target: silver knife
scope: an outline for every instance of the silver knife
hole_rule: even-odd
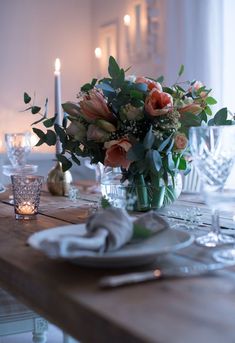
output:
[[[99,287],[104,288],[112,288],[131,284],[142,283],[142,282],[158,280],[164,278],[180,277],[195,276],[208,273],[214,271],[228,267],[234,265],[234,263],[229,264],[219,263],[209,263],[211,264],[206,264],[183,266],[168,268],[158,269],[147,271],[123,274],[115,276],[109,276],[101,278],[99,282]]]

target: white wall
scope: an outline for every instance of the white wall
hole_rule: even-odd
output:
[[[19,113],[19,111],[25,108],[23,101],[23,92],[27,90],[30,94],[37,93],[37,102],[43,105],[45,97],[49,97],[50,113],[53,114],[54,100],[54,85],[53,74],[55,57],[61,58],[62,91],[62,101],[71,100],[76,100],[76,95],[81,85],[91,78],[92,51],[91,46],[91,4],[89,0],[0,0],[0,139],[4,132],[14,132],[28,129],[34,118],[31,114]]]

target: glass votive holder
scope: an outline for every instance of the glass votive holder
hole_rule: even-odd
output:
[[[15,217],[17,219],[22,219],[26,220],[35,219],[37,214],[40,200],[40,194],[43,181],[44,178],[42,176],[26,175],[11,175],[12,186],[14,203]]]

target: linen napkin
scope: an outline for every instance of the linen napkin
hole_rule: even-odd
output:
[[[132,239],[135,227],[140,227],[152,234],[156,233],[167,227],[165,220],[160,217],[155,213],[151,211],[141,216],[133,222],[133,220],[124,209],[116,208],[107,208],[97,212],[91,216],[89,218],[86,224],[86,234],[82,236],[73,234],[74,235],[65,234],[48,239],[41,242],[40,246],[42,250],[52,257],[57,257],[70,258],[92,256],[97,255],[101,255],[105,252],[117,251]]]

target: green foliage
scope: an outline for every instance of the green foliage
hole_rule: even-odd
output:
[[[101,206],[103,209],[111,207],[111,205],[107,198],[103,196],[101,198]]]
[[[24,103],[27,104],[31,101],[31,97],[25,92],[24,93]]]
[[[214,118],[210,119],[208,123],[209,126],[214,126],[214,125],[218,126],[223,125],[232,125],[232,121],[227,119],[228,117],[228,111],[226,107],[221,109],[215,114]]]
[[[184,66],[182,63],[181,65],[178,72],[178,76],[181,76],[183,74],[184,70]]]
[[[152,127],[151,126],[149,130],[146,134],[143,141],[143,145],[145,148],[146,149],[151,149],[155,141],[155,137],[152,131]]]
[[[62,166],[62,169],[64,172],[68,170],[72,167],[72,163],[68,158],[61,154],[57,154],[56,156],[58,161],[61,162]]]
[[[41,109],[41,107],[36,106],[32,106],[31,109],[31,113],[33,114],[37,114]]]
[[[82,86],[81,89],[82,92],[88,92],[92,89],[93,89],[96,84],[98,80],[95,78],[93,78],[91,82],[92,83],[87,83]]]
[[[217,102],[214,98],[210,96],[211,97],[207,97],[205,100],[208,105],[213,105],[217,103]]]
[[[50,146],[52,146],[56,144],[56,140],[57,140],[55,132],[49,129],[45,135],[45,143]]]
[[[133,234],[132,239],[145,239],[151,237],[151,235],[153,235],[150,230],[140,225],[134,223],[133,226]]]
[[[52,117],[52,118],[45,119],[46,120],[43,119],[41,120],[45,120],[43,122],[43,125],[47,128],[52,127],[54,125],[56,117]]]
[[[156,82],[163,83],[164,79],[164,76],[161,76],[157,78],[156,81]]]
[[[108,71],[110,76],[112,77],[110,78],[115,78],[119,76],[120,72],[120,69],[115,59],[113,58],[115,57],[110,56],[109,61]]]
[[[159,152],[162,152],[167,146],[167,145],[171,144],[172,139],[172,135],[171,135],[167,137],[160,145],[158,149]]]
[[[145,146],[141,143],[138,142],[132,146],[127,153],[127,158],[132,161],[137,161],[143,158],[145,153]]]

